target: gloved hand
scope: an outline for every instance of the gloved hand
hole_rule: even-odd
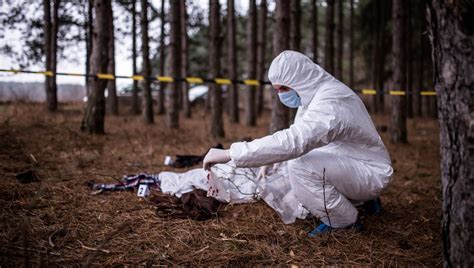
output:
[[[203,163],[203,169],[208,170],[209,170],[212,165],[220,163],[226,163],[230,161],[231,159],[229,154],[229,150],[226,150],[211,148],[204,158]]]
[[[261,167],[260,167],[259,171],[257,175],[257,180],[259,180],[266,177],[268,169],[269,169],[269,165],[265,165]]]

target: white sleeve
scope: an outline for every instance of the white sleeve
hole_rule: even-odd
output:
[[[327,100],[315,104],[308,108],[300,120],[288,128],[262,138],[254,140],[250,142],[241,142],[233,143],[230,148],[230,157],[238,167],[256,167],[292,159],[300,156],[316,148],[324,146],[339,138],[343,135],[344,129],[340,113],[336,107],[334,100]]]

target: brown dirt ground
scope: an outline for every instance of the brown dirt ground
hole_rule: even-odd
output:
[[[142,123],[141,117],[125,115],[107,117],[106,127],[107,135],[91,136],[78,131],[82,115],[82,104],[63,104],[57,114],[48,114],[40,104],[0,104],[0,205],[1,209],[0,266],[39,265],[50,266],[103,265],[108,266],[121,264],[144,265],[276,265],[322,265],[333,264],[366,265],[418,265],[441,266],[441,239],[440,234],[441,204],[438,125],[434,119],[420,118],[408,122],[410,145],[390,145],[386,131],[382,136],[387,143],[394,164],[395,172],[391,186],[383,195],[384,211],[381,215],[362,218],[366,230],[360,233],[349,231],[334,232],[324,237],[310,239],[305,234],[314,227],[315,220],[300,220],[291,225],[284,225],[275,212],[262,203],[226,206],[217,218],[202,222],[185,219],[164,219],[156,216],[153,204],[129,192],[120,192],[93,196],[85,184],[90,180],[111,182],[125,174],[147,171],[155,173],[164,170],[172,170],[162,164],[165,155],[184,154],[201,154],[217,142],[222,142],[225,146],[244,137],[259,137],[267,132],[269,112],[265,112],[257,127],[251,128],[226,122],[227,138],[217,141],[208,137],[208,125],[203,109],[198,109],[191,120],[182,119],[181,130],[167,130],[162,116],[156,117],[156,124],[147,126]],[[15,178],[15,174],[33,168],[41,181],[21,185]],[[375,116],[376,125],[388,125],[388,116]]]

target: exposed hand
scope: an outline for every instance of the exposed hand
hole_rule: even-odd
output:
[[[230,161],[231,159],[229,154],[229,150],[226,150],[211,148],[204,158],[203,163],[203,169],[208,170],[209,170],[212,165],[220,163],[226,163]]]

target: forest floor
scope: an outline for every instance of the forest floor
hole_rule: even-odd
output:
[[[208,125],[203,109],[196,109],[192,119],[181,119],[181,128],[177,130],[166,130],[163,116],[157,116],[155,125],[144,125],[140,116],[121,115],[106,117],[106,135],[92,136],[79,131],[82,114],[82,104],[62,104],[58,113],[50,114],[39,104],[0,104],[0,254],[0,267],[27,265],[62,266],[96,265],[107,266],[122,264],[147,265],[276,265],[326,265],[330,264],[406,266],[413,265],[440,266],[442,250],[441,234],[441,191],[438,123],[435,119],[419,118],[408,121],[409,145],[392,145],[388,143],[388,132],[380,133],[391,154],[395,171],[391,185],[382,196],[384,210],[380,215],[363,217],[364,232],[341,231],[317,238],[310,238],[305,234],[314,228],[315,220],[300,220],[290,225],[283,224],[278,215],[262,202],[242,205],[228,205],[223,208],[218,217],[205,221],[156,217],[154,204],[138,197],[132,192],[121,192],[93,195],[86,185],[87,181],[113,182],[126,174],[145,172],[155,173],[166,170],[184,171],[164,166],[162,161],[166,155],[185,154],[202,154],[219,141],[226,146],[245,137],[257,138],[266,134],[270,112],[266,111],[256,127],[250,128],[225,122],[226,139],[214,140],[208,136]],[[38,182],[23,184],[18,182],[14,175],[27,170],[34,170],[39,178]],[[377,126],[389,126],[389,116],[373,116]]]

